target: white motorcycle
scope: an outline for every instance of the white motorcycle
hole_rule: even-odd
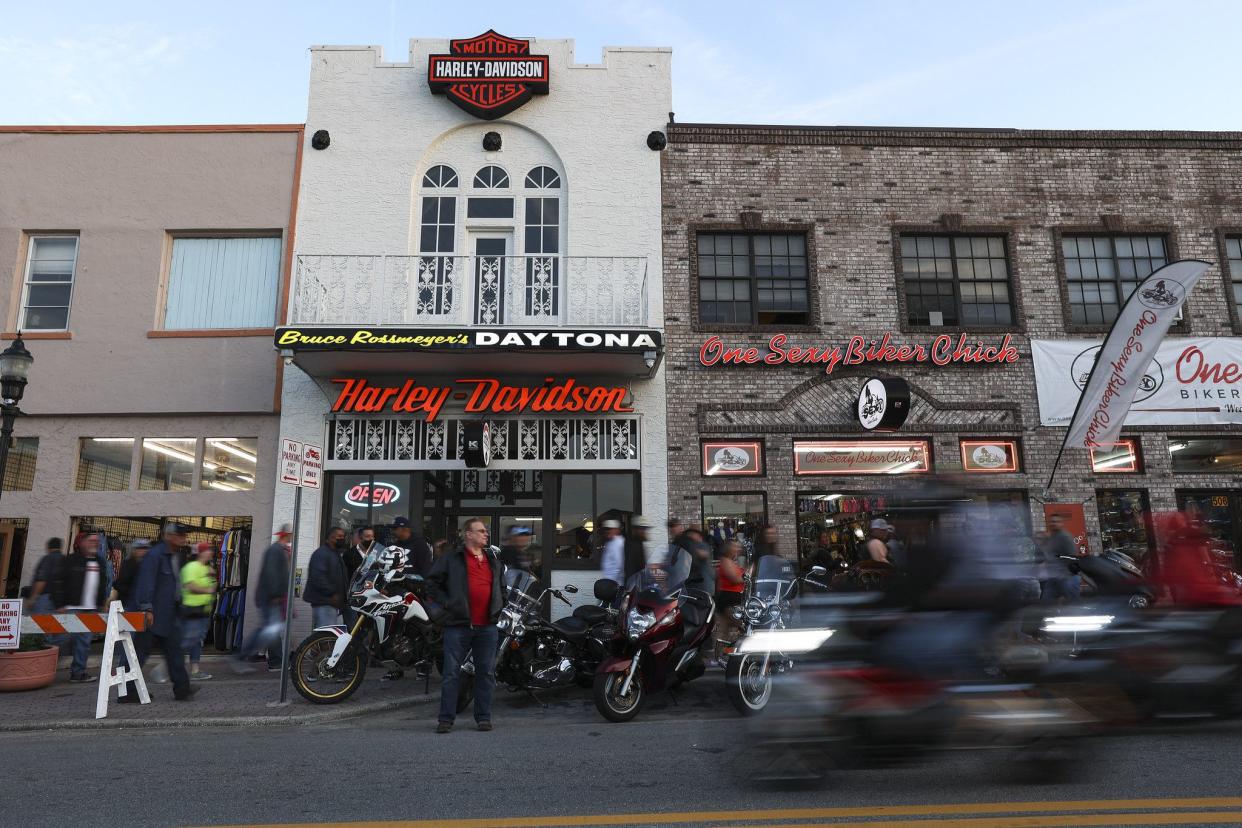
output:
[[[358,689],[372,657],[388,668],[403,671],[411,668],[429,674],[431,664],[442,664],[442,630],[431,621],[421,597],[423,582],[422,576],[405,573],[409,553],[399,547],[380,548],[376,545],[360,567],[349,590],[349,603],[356,616],[352,626],[334,625],[317,628],[301,643],[293,654],[292,673],[295,688],[307,700],[321,705],[344,701]]]
[[[744,716],[756,715],[764,710],[770,700],[774,676],[787,672],[794,665],[789,653],[781,652],[782,633],[792,620],[793,606],[800,582],[826,590],[827,572],[823,567],[815,566],[807,576],[797,577],[790,562],[776,555],[766,555],[759,559],[755,579],[744,602],[732,611],[733,618],[742,624],[742,633],[733,652],[727,658],[725,672],[727,693],[731,703]]]

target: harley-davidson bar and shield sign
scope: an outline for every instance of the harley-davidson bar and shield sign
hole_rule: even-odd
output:
[[[429,55],[428,82],[433,94],[446,94],[455,105],[479,119],[492,120],[508,114],[529,101],[534,94],[547,94],[549,87],[549,56],[530,54],[530,41],[510,38],[491,30],[475,38],[450,41],[450,54]]]

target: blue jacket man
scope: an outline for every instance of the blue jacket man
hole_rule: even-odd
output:
[[[144,665],[153,647],[164,653],[173,687],[174,699],[187,701],[193,694],[181,647],[180,598],[180,552],[187,544],[186,528],[176,523],[167,523],[162,540],[150,549],[142,560],[133,594],[133,602],[139,610],[147,613],[148,632],[137,637],[136,647],[140,663]],[[136,700],[136,692],[127,693],[126,701],[131,694]]]

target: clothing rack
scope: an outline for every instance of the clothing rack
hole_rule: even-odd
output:
[[[234,529],[224,533],[216,553],[217,593],[210,634],[212,643],[219,652],[228,652],[240,647],[242,642],[246,601],[246,580],[249,569],[250,529]]]

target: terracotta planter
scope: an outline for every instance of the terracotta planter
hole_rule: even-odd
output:
[[[0,654],[0,692],[37,689],[51,685],[55,677],[59,652],[58,647],[50,646],[41,650],[25,652],[8,652]]]

